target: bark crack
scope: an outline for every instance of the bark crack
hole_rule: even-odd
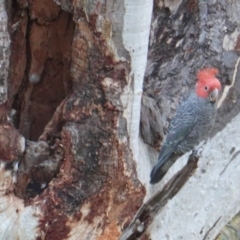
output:
[[[232,161],[240,154],[240,150],[238,150],[238,151],[234,153],[231,159],[225,167],[220,174],[220,176],[223,174]]]
[[[208,230],[204,236],[203,240],[206,240],[209,234],[214,228],[220,220],[222,217],[223,216],[220,216],[209,230]]]

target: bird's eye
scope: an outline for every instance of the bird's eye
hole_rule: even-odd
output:
[[[204,88],[207,92],[208,88],[206,85]]]

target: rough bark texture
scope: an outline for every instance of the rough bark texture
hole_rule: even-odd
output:
[[[238,15],[240,4],[236,1],[161,0],[152,2],[148,0],[103,1],[99,0],[84,1],[78,0],[20,0],[11,2],[6,0],[7,5],[0,3],[1,52],[0,105],[0,193],[1,206],[0,217],[0,239],[62,239],[118,239],[131,222],[142,203],[158,190],[160,186],[152,187],[148,184],[152,162],[166,132],[169,122],[181,100],[194,85],[196,71],[205,66],[214,66],[220,70],[219,76],[224,86],[224,100],[219,110],[219,117],[213,135],[225,127],[230,120],[239,113],[239,76],[240,22]],[[139,224],[136,236],[142,239],[156,238],[177,239],[180,235],[187,239],[199,239],[216,236],[217,231],[234,213],[230,207],[225,218],[212,214],[210,225],[199,230],[200,223],[194,231],[185,231],[185,236],[177,231],[171,237],[176,221],[165,222],[168,227],[159,227],[158,221],[165,216],[175,216],[177,204],[170,209],[168,200],[184,202],[182,196],[192,199],[183,191],[192,188],[198,191],[200,186],[207,186],[206,181],[201,184],[192,180],[181,188],[197,165],[185,166],[182,175],[164,187],[163,193],[159,192],[144,205],[153,207],[148,214],[143,215],[145,225]],[[139,136],[141,98],[142,96],[141,121],[141,131]],[[207,194],[202,194],[202,200],[207,205]],[[218,142],[213,142],[214,148],[219,148]],[[230,206],[235,201],[232,197],[232,202],[224,201]],[[164,212],[155,217],[163,206]],[[236,136],[235,153],[239,141]],[[148,62],[144,78],[145,65],[148,57]],[[227,168],[227,173],[231,174],[232,168]],[[197,171],[198,176],[202,176],[203,172]],[[150,41],[147,57],[148,38]],[[168,177],[160,184],[164,185]],[[232,151],[226,158],[231,158]],[[151,12],[152,16],[151,29],[150,24]],[[155,202],[160,199],[161,205]],[[190,217],[185,220],[191,221]]]
[[[224,87],[222,97],[220,101],[218,115],[214,130],[211,134],[213,136],[224,128],[228,122],[239,113],[239,56],[239,19],[237,15],[240,6],[238,1],[186,1],[154,1],[154,7],[152,20],[148,58],[144,84],[144,94],[142,102],[141,123],[141,137],[145,143],[139,142],[142,147],[140,151],[144,160],[139,160],[138,169],[139,178],[147,187],[147,199],[154,193],[163,187],[173,174],[183,166],[184,161],[178,161],[169,172],[165,179],[157,186],[152,187],[147,184],[149,180],[143,172],[150,171],[157,158],[157,154],[154,155],[154,148],[158,150],[165,135],[169,122],[182,99],[186,97],[189,89],[194,87],[197,70],[203,67],[214,66],[220,70],[219,77]],[[239,204],[236,198],[231,198],[231,203],[227,201],[219,202],[219,196],[224,196],[227,188],[219,187],[211,201],[208,195],[213,194],[211,190],[217,183],[211,179],[212,174],[216,180],[222,170],[218,160],[225,159],[227,163],[232,161],[230,150],[228,154],[222,155],[221,144],[222,138],[226,139],[231,130],[225,132],[212,142],[208,143],[208,154],[214,156],[213,163],[213,169],[219,169],[208,175],[199,176],[206,179],[203,183],[195,182],[194,189],[200,192],[202,188],[207,189],[201,198],[193,191],[189,193],[190,185],[186,184],[184,189],[175,197],[173,202],[160,211],[157,218],[148,230],[146,234],[142,234],[142,238],[163,239],[213,239],[222,227],[239,209]],[[210,201],[225,205],[226,211],[220,216],[213,205],[207,205]],[[208,216],[205,220],[206,226],[202,223],[201,227],[191,223],[200,219],[204,219],[203,215]],[[202,198],[201,204],[209,210],[204,213],[199,205],[199,212],[195,203]],[[221,181],[227,185],[231,185],[231,181],[228,181],[228,177],[220,176]],[[186,208],[180,213],[181,205],[193,205],[197,208]],[[238,130],[237,121],[232,121],[229,127]],[[185,217],[187,211],[200,217]],[[148,159],[153,159],[153,164],[143,164]],[[237,136],[230,140],[237,144],[239,140]],[[203,158],[200,162],[207,162],[208,158]],[[228,175],[233,169],[228,169]],[[239,181],[238,176],[234,181]],[[226,143],[225,149],[229,149]],[[186,196],[185,200],[180,196]],[[183,225],[179,226],[181,221]],[[142,170],[140,166],[144,166]]]
[[[131,55],[126,48],[130,44],[123,42],[123,29],[126,10],[122,1],[115,2],[107,1],[60,1],[46,0],[22,1],[18,0],[9,5],[9,20],[11,39],[11,55],[9,77],[4,77],[4,90],[8,90],[7,104],[3,105],[6,116],[11,114],[11,122],[6,117],[0,126],[1,138],[0,156],[3,161],[1,168],[3,185],[1,198],[7,210],[0,217],[2,223],[12,219],[19,222],[15,225],[11,224],[5,230],[3,223],[0,239],[117,239],[142,203],[145,195],[145,189],[137,179],[136,166],[129,146],[131,138],[128,132],[130,117],[124,117],[124,111],[132,104],[128,99],[135,93],[134,82],[140,73],[132,69]],[[151,12],[150,8],[147,20],[145,37],[139,46],[144,50],[143,58],[146,64],[146,56]],[[26,229],[22,229],[23,217],[28,218],[31,223]],[[140,93],[137,97],[139,107],[137,115],[140,114]],[[141,68],[140,80],[143,81],[144,68]],[[6,28],[7,22],[2,21],[2,25]],[[6,65],[9,59],[3,59]],[[6,13],[3,4],[2,11]],[[140,92],[143,87],[139,85]],[[12,200],[13,206],[9,205]]]
[[[141,130],[144,141],[152,146],[159,146],[159,140],[161,141],[166,131],[169,121],[172,117],[181,101],[194,86],[196,81],[196,74],[198,70],[204,67],[213,66],[219,69],[219,77],[224,87],[231,84],[236,63],[238,58],[239,44],[239,19],[236,14],[239,9],[239,3],[236,1],[196,1],[181,0],[177,1],[155,1],[152,19],[148,57],[148,63],[146,69],[144,85],[144,92],[141,125]],[[232,89],[226,102],[219,111],[217,122],[214,133],[223,128],[239,111],[237,102],[239,99],[237,87]],[[147,119],[145,116],[147,107],[151,113]]]
[[[8,95],[7,94],[8,85],[7,82],[9,66],[10,50],[10,42],[8,24],[8,20],[7,13],[4,1],[0,1],[0,29],[1,33],[0,38],[0,43],[1,47],[0,54],[1,58],[0,63],[0,73],[1,71],[0,78],[0,102],[1,106],[0,111],[1,115],[1,119],[5,119],[6,118],[4,108],[5,110],[5,104],[7,100]]]

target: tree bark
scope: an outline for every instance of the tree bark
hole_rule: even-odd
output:
[[[2,31],[0,42],[2,54],[1,62],[0,103],[0,158],[1,184],[0,239],[100,239],[167,239],[214,239],[220,230],[240,209],[238,183],[239,139],[238,135],[239,109],[239,66],[240,22],[238,15],[240,4],[236,1],[167,0],[161,1],[137,0],[113,1],[20,0],[0,5],[0,24]],[[149,183],[149,175],[166,132],[169,122],[180,102],[194,85],[196,72],[204,66],[213,66],[219,69],[219,77],[224,87],[219,106],[218,119],[211,139],[207,144],[197,166],[198,160],[190,162],[180,171],[187,159],[179,159],[159,185],[153,187]]]
[[[133,157],[137,150],[133,150],[138,136],[142,85],[146,60],[152,3],[145,0],[140,1],[137,5],[131,2],[91,1],[87,2],[77,1],[70,3],[66,1],[56,2],[47,0],[19,1],[11,5],[9,11],[9,21],[11,28],[11,48],[10,75],[4,79],[9,82],[7,105],[5,112],[9,115],[12,108],[12,122],[19,131],[14,147],[18,146],[21,139],[26,139],[26,144],[16,156],[10,157],[4,155],[4,151],[0,152],[3,162],[10,161],[2,167],[2,181],[6,183],[3,187],[1,196],[5,207],[0,215],[1,221],[9,223],[8,228],[2,223],[0,234],[2,239],[118,239],[123,228],[128,224],[143,201],[145,189],[137,179],[136,166]],[[24,227],[25,218],[30,221],[29,226]],[[3,124],[13,124],[8,119]],[[10,145],[4,138],[3,143]],[[9,134],[2,130],[3,135]]]
[[[219,77],[223,85],[223,93],[218,105],[219,109],[216,124],[211,134],[212,140],[207,142],[202,156],[199,160],[198,168],[196,172],[174,198],[166,204],[163,209],[158,208],[158,213],[149,228],[145,226],[145,233],[141,233],[141,239],[214,239],[222,228],[240,209],[238,197],[238,188],[233,184],[239,182],[239,176],[237,176],[238,148],[239,141],[237,132],[239,115],[239,60],[239,19],[236,15],[240,8],[239,1],[155,1],[151,26],[148,62],[145,73],[141,120],[141,136],[143,140],[141,154],[145,158],[139,166],[143,166],[143,162],[149,159],[157,160],[157,154],[153,157],[153,148],[158,149],[166,133],[167,127],[179,104],[189,90],[194,87],[197,71],[202,68],[212,66],[218,68],[220,72]],[[147,188],[146,201],[156,192],[160,195],[165,184],[183,167],[186,162],[186,159],[179,159],[159,185],[152,187],[147,184],[148,179],[144,175],[143,170],[140,178]],[[145,164],[145,171],[150,172],[149,164]],[[233,189],[231,193],[229,193],[229,189]],[[150,145],[145,148],[145,144]]]

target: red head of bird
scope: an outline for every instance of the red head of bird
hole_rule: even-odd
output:
[[[198,80],[196,84],[195,91],[198,96],[202,98],[210,98],[210,101],[213,102],[217,101],[219,92],[221,89],[221,85],[220,81],[216,78],[217,73],[218,75],[218,70],[214,68],[207,68],[199,71],[197,75]]]

